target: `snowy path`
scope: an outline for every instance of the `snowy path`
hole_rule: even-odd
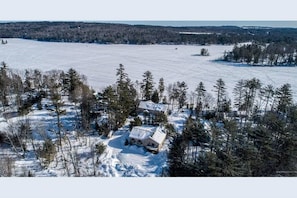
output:
[[[157,176],[161,174],[162,170],[166,163],[166,152],[165,148],[157,154],[153,154],[147,151],[142,147],[131,145],[124,146],[124,142],[128,135],[128,132],[122,135],[114,135],[111,139],[107,140],[107,149],[106,154],[100,157],[102,163],[101,167],[103,171],[102,175],[110,177],[144,177]]]

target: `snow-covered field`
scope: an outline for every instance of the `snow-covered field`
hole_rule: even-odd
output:
[[[240,79],[250,79],[254,77],[259,78],[263,84],[272,84],[275,88],[289,82],[292,86],[294,98],[297,99],[297,67],[251,67],[230,63],[214,62],[214,60],[222,56],[225,50],[231,50],[233,46],[214,45],[208,46],[178,45],[106,45],[90,44],[68,43],[54,43],[17,39],[8,39],[8,45],[0,45],[0,61],[5,61],[9,67],[21,69],[31,68],[33,69],[37,68],[46,71],[52,69],[60,69],[67,70],[71,67],[87,76],[89,84],[95,89],[99,90],[115,82],[116,78],[116,70],[120,63],[124,65],[129,76],[133,81],[137,80],[141,81],[143,73],[149,69],[152,73],[157,84],[159,78],[164,77],[166,85],[178,81],[185,81],[189,87],[189,91],[194,91],[200,81],[204,82],[208,92],[212,92],[213,86],[217,79],[221,78],[225,81],[230,97],[232,97],[232,91],[236,82]],[[206,57],[192,55],[199,54],[202,47],[209,49],[210,56]]]

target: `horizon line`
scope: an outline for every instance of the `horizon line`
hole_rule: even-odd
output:
[[[297,21],[289,20],[263,20],[259,21],[253,20],[222,20],[224,21],[216,20],[0,20],[0,23],[7,23],[30,22],[34,23],[35,22],[72,22],[95,23],[102,23],[117,24],[136,25],[159,26],[182,27],[192,27],[213,26],[226,26],[249,27],[256,27],[279,28],[297,28]]]

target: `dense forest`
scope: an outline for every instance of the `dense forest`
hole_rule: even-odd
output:
[[[116,44],[200,44],[204,45],[211,44],[231,44],[251,41],[255,41],[263,43],[280,42],[289,43],[296,42],[297,38],[297,29],[293,28],[277,28],[241,27],[230,26],[212,27],[172,27],[154,26],[134,25],[82,22],[11,22],[7,23],[0,23],[0,38],[17,38],[32,39],[42,41],[73,42],[92,43],[107,44],[111,43]]]
[[[292,93],[290,84],[286,84],[276,88],[270,85],[263,86],[260,79],[240,80],[233,89],[234,99],[233,107],[236,111],[230,111],[230,102],[225,99],[226,89],[223,79],[219,79],[214,86],[216,94],[216,104],[213,111],[203,111],[203,99],[206,91],[202,83],[197,87],[198,103],[195,114],[189,117],[185,124],[182,134],[175,137],[169,154],[169,175],[172,176],[242,176],[270,176],[296,176],[297,150],[297,140],[296,125],[297,107],[292,98]]]

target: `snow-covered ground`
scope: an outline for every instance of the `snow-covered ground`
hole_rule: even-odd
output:
[[[289,82],[292,86],[294,98],[297,99],[297,67],[252,67],[230,63],[215,62],[214,60],[222,56],[225,50],[231,50],[233,46],[214,45],[208,46],[180,45],[105,45],[91,44],[69,43],[39,42],[35,41],[18,39],[8,39],[8,45],[0,45],[0,61],[5,61],[9,67],[18,69],[37,68],[46,71],[52,69],[60,69],[67,70],[72,67],[81,73],[87,76],[89,84],[95,89],[99,90],[115,82],[116,78],[116,68],[122,63],[125,67],[126,71],[132,80],[142,80],[143,73],[149,69],[152,73],[156,84],[162,76],[167,84],[179,81],[185,81],[189,87],[189,91],[194,91],[200,81],[204,82],[208,92],[212,92],[213,86],[218,78],[222,78],[225,82],[230,97],[232,97],[232,91],[236,82],[241,79],[250,79],[254,77],[259,78],[264,85],[272,84],[275,88]],[[201,48],[207,48],[211,56],[192,56],[200,53]]]
[[[76,113],[75,107],[65,99],[65,105],[61,108],[66,110],[66,115],[61,115],[62,129],[62,133],[68,137],[67,140],[63,140],[63,153],[59,150],[51,163],[47,166],[43,167],[44,163],[44,159],[37,159],[34,152],[31,140],[28,140],[26,146],[27,150],[25,158],[18,157],[12,149],[6,148],[0,148],[0,161],[8,156],[14,159],[14,163],[12,171],[14,176],[28,176],[29,172],[32,176],[40,177],[89,176],[118,177],[151,177],[162,176],[166,167],[167,156],[169,149],[169,139],[166,140],[161,150],[156,154],[149,152],[142,147],[134,145],[125,145],[125,142],[129,135],[129,123],[128,119],[125,126],[114,132],[111,138],[100,137],[96,132],[91,131],[83,135],[79,134],[75,127],[76,121],[75,117]],[[30,121],[32,130],[34,135],[34,144],[36,149],[42,145],[45,136],[49,137],[54,141],[58,141],[57,128],[57,119],[55,113],[45,109],[39,110],[33,106],[32,111],[27,115],[23,117],[16,117],[5,120],[1,120],[0,131],[7,131],[8,125],[13,125],[19,121],[26,119]],[[181,133],[182,127],[186,119],[189,115],[188,111],[178,113],[175,110],[168,118],[170,123],[172,123],[178,132]],[[95,144],[102,143],[106,146],[106,150],[98,159],[94,152]],[[63,155],[66,156],[68,169],[70,174],[67,173],[63,159]],[[47,99],[42,99],[42,105],[49,104]],[[75,172],[73,164],[76,164],[79,173]]]

